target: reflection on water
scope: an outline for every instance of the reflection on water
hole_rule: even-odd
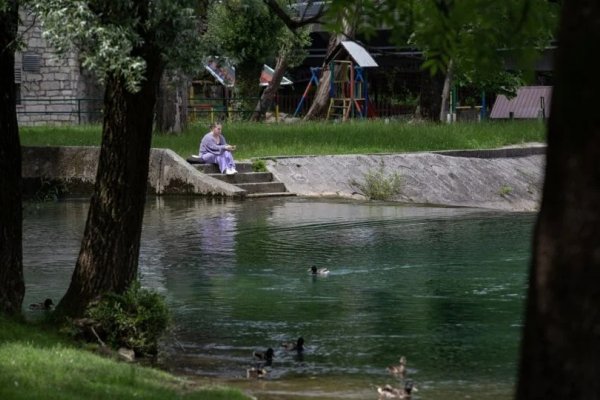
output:
[[[375,386],[395,382],[385,369],[402,355],[408,358],[408,373],[419,389],[415,399],[510,398],[514,380],[533,215],[490,212],[470,209],[407,207],[395,204],[293,199],[248,200],[243,202],[195,199],[150,199],[145,217],[140,263],[143,284],[164,292],[174,313],[175,330],[165,342],[164,363],[168,369],[210,380],[227,380],[254,392],[260,399],[333,398],[377,398]],[[25,226],[26,303],[49,296],[57,298],[65,292],[78,251],[88,206],[84,203],[70,202],[27,207]],[[245,381],[245,369],[253,366],[252,351],[274,347],[276,356],[266,381]],[[303,359],[282,349],[278,344],[303,336],[306,341]],[[312,277],[306,270],[312,265],[329,267],[330,276]]]

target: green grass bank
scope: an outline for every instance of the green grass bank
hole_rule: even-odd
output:
[[[197,387],[189,382],[159,370],[114,360],[94,354],[90,351],[79,348],[66,338],[57,334],[51,329],[39,324],[20,323],[0,317],[0,399],[22,400],[29,399],[58,399],[62,400],[77,399],[106,399],[207,400],[245,400],[250,399],[236,389],[217,387]]]
[[[240,160],[273,156],[323,155],[349,154],[390,153],[461,149],[485,149],[531,142],[545,142],[545,124],[539,121],[514,121],[445,124],[372,121],[353,121],[345,123],[317,122],[307,122],[291,124],[273,124],[240,122],[224,123],[223,131],[229,143],[237,145],[236,158]],[[101,141],[101,125],[94,126],[24,127],[20,129],[22,146],[98,146]],[[180,135],[155,134],[152,146],[156,148],[169,148],[185,158],[192,154],[197,154],[200,139],[209,129],[205,124],[192,124]]]

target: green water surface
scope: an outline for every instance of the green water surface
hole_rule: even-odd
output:
[[[385,370],[404,354],[408,360],[408,376],[418,388],[413,399],[510,399],[514,384],[534,215],[529,213],[507,213],[469,209],[410,207],[389,203],[294,199],[261,199],[241,201],[149,198],[144,223],[140,261],[141,282],[164,293],[175,317],[173,330],[165,340],[160,362],[164,368],[205,381],[234,384],[251,392],[260,399],[377,399],[376,386],[401,383]],[[27,205],[25,212],[25,269],[27,284],[26,304],[47,297],[59,298],[65,292],[76,260],[87,211],[87,202],[70,201]],[[253,366],[252,351],[273,347],[276,356],[265,380],[246,380],[245,370]],[[305,338],[305,350],[301,356],[283,349],[279,344],[301,337]],[[331,269],[329,276],[312,277],[307,270],[312,264]]]

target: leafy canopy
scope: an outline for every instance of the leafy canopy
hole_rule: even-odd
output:
[[[497,75],[505,70],[507,60],[515,61],[521,67],[530,66],[537,53],[552,41],[558,20],[558,6],[554,3],[544,0],[394,0],[381,1],[361,0],[332,0],[328,13],[331,26],[338,29],[341,25],[340,16],[343,10],[353,7],[360,7],[362,11],[358,29],[367,36],[384,26],[390,29],[392,40],[398,45],[422,50],[425,59],[422,66],[433,74],[446,71],[452,59],[458,79],[470,82],[497,82]]]
[[[207,53],[228,58],[235,64],[263,64],[283,52],[287,54],[290,65],[296,65],[304,59],[306,53],[301,49],[309,44],[308,29],[300,29],[295,33],[291,32],[279,17],[272,12],[261,0],[226,0],[213,3],[209,9],[207,21],[207,31],[203,37],[206,51]]]
[[[196,2],[192,0],[156,0],[144,2],[125,0],[110,2],[99,0],[82,1],[78,0],[45,0],[34,2],[34,9],[41,17],[44,37],[60,52],[77,50],[82,61],[83,67],[95,72],[102,82],[109,74],[120,75],[126,79],[128,91],[137,92],[146,67],[145,62],[135,49],[146,43],[151,43],[161,49],[165,62],[192,70],[200,57],[199,46],[198,23],[193,8]]]

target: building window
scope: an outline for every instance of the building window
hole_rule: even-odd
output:
[[[22,67],[23,71],[27,72],[36,73],[40,73],[41,60],[41,56],[39,54],[31,52],[25,52],[22,57]]]

